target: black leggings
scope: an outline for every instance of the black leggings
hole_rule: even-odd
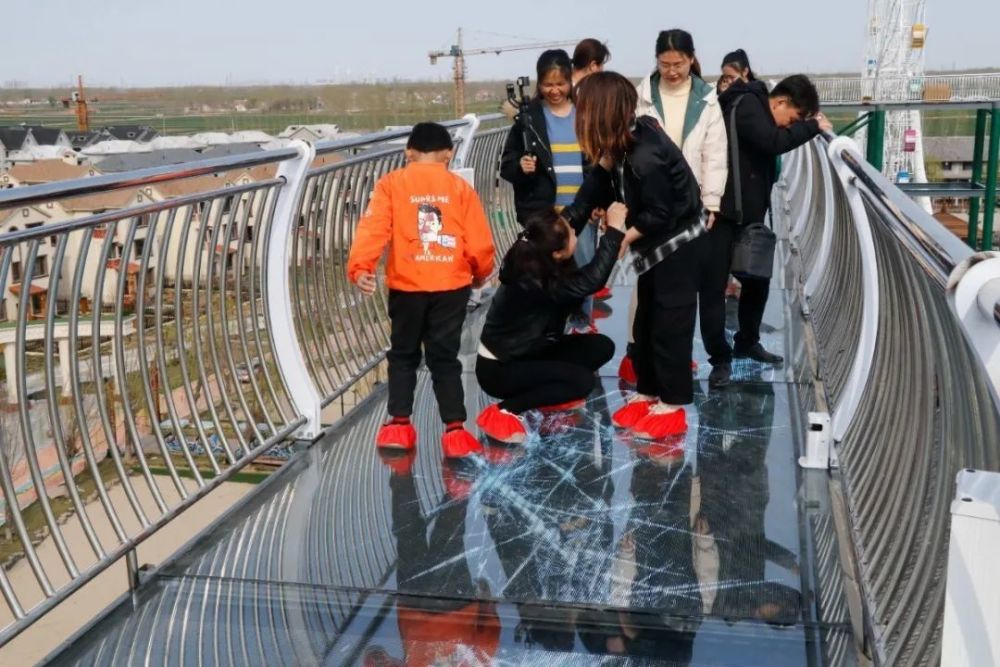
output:
[[[599,334],[561,336],[559,340],[533,355],[503,362],[478,356],[476,370],[477,378],[482,389],[491,396],[502,400],[500,404],[501,409],[517,414],[540,407],[557,405],[587,397],[595,387],[595,372],[610,360],[614,353],[614,344],[609,337]]]

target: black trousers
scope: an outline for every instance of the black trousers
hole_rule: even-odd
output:
[[[412,414],[418,367],[423,356],[430,371],[441,418],[446,423],[465,421],[466,417],[462,379],[462,366],[458,357],[470,288],[443,292],[406,292],[390,290],[388,298],[388,308],[391,321],[391,348],[388,354],[388,413],[394,417],[408,417]]]
[[[637,310],[633,325],[633,342],[631,354],[638,378],[637,390],[642,394],[657,396],[666,404],[683,405],[693,402],[693,382],[691,364],[698,295],[701,287],[709,245],[709,238],[704,235],[679,248],[660,263],[639,277]]]
[[[725,218],[718,217],[714,226],[708,233],[709,253],[699,297],[700,319],[702,339],[711,364],[729,363],[732,359],[732,351],[726,337],[726,291],[734,246],[738,233],[738,224]],[[734,339],[735,348],[746,350],[760,341],[760,328],[770,289],[770,281],[765,279],[743,278],[738,310],[739,330]]]
[[[493,360],[480,356],[477,361],[476,373],[480,386],[488,395],[501,400],[500,408],[516,414],[540,407],[557,405],[587,397],[595,387],[595,372],[610,360],[614,353],[614,342],[603,334],[565,335],[556,342],[534,355],[504,362]]]

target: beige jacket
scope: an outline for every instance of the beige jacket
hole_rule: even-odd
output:
[[[708,211],[718,211],[728,178],[728,144],[724,118],[714,88],[695,76],[692,81],[692,90],[685,121],[682,151],[701,188],[702,202]],[[648,115],[664,123],[653,96],[659,97],[658,75],[643,78],[638,88],[637,116]]]

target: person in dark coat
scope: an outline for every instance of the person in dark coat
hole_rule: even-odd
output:
[[[599,161],[570,209],[562,213],[570,220],[584,218],[595,208],[603,208],[602,196],[624,201],[629,209],[624,245],[631,250],[630,261],[638,275],[638,305],[633,326],[633,358],[637,376],[637,394],[612,417],[615,424],[640,438],[656,440],[687,430],[684,406],[693,401],[693,381],[690,369],[698,294],[706,251],[699,185],[682,153],[654,118],[636,118],[637,92],[629,80],[615,72],[600,72],[583,79],[577,90],[577,134],[584,154]]]
[[[567,318],[584,300],[604,286],[619,256],[628,209],[620,203],[607,208],[607,231],[601,240],[595,258],[585,266],[578,268],[573,258],[577,239],[573,227],[551,207],[530,215],[525,229],[505,256],[499,276],[501,284],[494,297],[483,328],[476,367],[477,378],[483,391],[501,401],[486,408],[476,421],[480,429],[494,440],[511,444],[523,443],[527,432],[520,415],[530,410],[545,407],[576,408],[595,387],[594,373],[614,355],[614,343],[606,336],[597,333],[564,335]]]
[[[801,74],[784,79],[770,93],[763,82],[735,79],[719,98],[726,120],[729,143],[738,142],[739,161],[738,170],[730,163],[728,181],[717,218],[710,231],[711,259],[700,294],[702,335],[713,368],[709,384],[717,389],[730,383],[732,357],[749,358],[765,364],[780,364],[784,359],[767,351],[760,343],[760,328],[770,288],[770,280],[741,276],[742,288],[739,306],[739,328],[731,349],[725,335],[725,295],[734,246],[743,226],[767,221],[772,189],[777,177],[777,157],[810,141],[822,131],[832,131],[831,123],[819,112],[818,92],[809,79]],[[740,178],[742,197],[737,202],[734,180]],[[731,131],[734,108],[736,137]]]

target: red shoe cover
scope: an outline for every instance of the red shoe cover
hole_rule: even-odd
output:
[[[651,442],[643,443],[636,449],[639,455],[661,464],[672,464],[683,459],[685,454],[684,444],[686,439],[682,436],[672,436],[660,442]]]
[[[525,450],[520,447],[509,447],[501,445],[488,445],[484,447],[484,457],[487,462],[492,465],[505,465],[510,464],[524,456]]]
[[[416,456],[414,450],[401,450],[383,449],[379,451],[379,457],[384,465],[386,465],[395,475],[402,476],[407,476],[411,475]]]
[[[473,480],[462,476],[447,462],[443,462],[442,467],[442,479],[447,494],[454,500],[464,500],[468,498],[471,493],[473,486]]]
[[[691,371],[693,372],[697,372],[699,368],[699,364],[696,361],[692,360],[691,365]]]
[[[675,435],[683,434],[687,431],[686,412],[681,409],[674,412],[665,414],[649,414],[633,426],[632,431],[637,438],[657,441]]]
[[[500,409],[497,403],[484,410],[477,419],[477,424],[488,437],[500,442],[510,444],[522,444],[526,437],[526,430],[520,418],[514,414],[506,412]]]
[[[593,295],[594,299],[604,300],[610,298],[612,295],[612,290],[606,286],[600,290]]]
[[[573,411],[580,410],[586,406],[586,399],[580,399],[556,405],[540,407],[539,410],[544,413],[549,413]]]
[[[463,428],[458,428],[444,432],[442,439],[442,445],[445,458],[457,459],[467,457],[473,454],[477,454],[482,452],[483,448],[480,442],[471,434]]]
[[[618,373],[621,380],[630,385],[636,385],[638,381],[635,369],[631,357],[627,356],[623,358]]]
[[[612,415],[612,423],[617,426],[623,428],[631,428],[648,415],[650,410],[654,403],[652,400],[640,400],[627,403]]]
[[[400,424],[391,422],[382,426],[377,434],[376,443],[378,448],[383,449],[392,449],[408,451],[415,448],[417,439],[417,434],[415,429],[412,424]]]

